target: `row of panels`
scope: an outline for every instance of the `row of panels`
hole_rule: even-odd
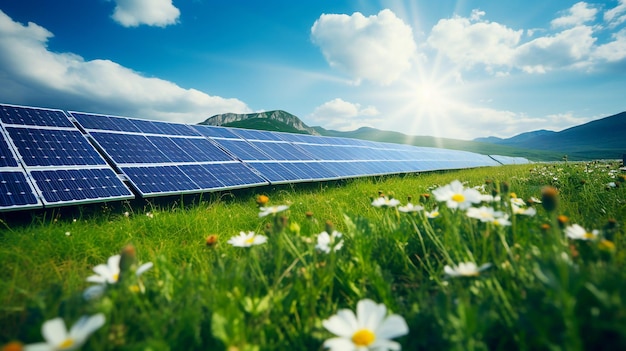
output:
[[[0,104],[0,211],[14,210],[95,202],[114,201],[133,198],[137,195],[144,197],[205,192],[272,184],[304,182],[390,174],[492,166],[503,164],[529,162],[524,159],[493,155],[489,156],[467,152],[351,139],[164,122],[59,110]]]

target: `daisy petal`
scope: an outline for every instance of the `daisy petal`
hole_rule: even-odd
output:
[[[351,310],[344,309],[337,312],[337,314],[322,322],[324,327],[329,331],[334,334],[343,337],[351,338],[353,333],[357,330],[357,322],[356,318],[354,314]]]
[[[49,345],[57,345],[66,340],[68,336],[66,326],[62,318],[58,317],[53,319],[46,321],[42,326],[41,332],[43,337]]]
[[[376,330],[377,339],[389,339],[393,338],[407,334],[409,330],[408,326],[403,318],[398,315],[394,314],[387,317],[380,326]]]
[[[330,350],[331,351],[355,351],[357,350],[356,346],[352,343],[350,339],[342,338],[332,338],[327,340],[326,340],[323,345],[325,348],[329,348]]]

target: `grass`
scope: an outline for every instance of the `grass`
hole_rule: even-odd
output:
[[[369,299],[386,306],[388,312],[402,316],[410,332],[395,339],[404,349],[469,350],[613,350],[626,348],[626,259],[623,221],[626,216],[626,184],[615,163],[568,163],[507,166],[459,171],[364,179],[295,187],[262,188],[183,204],[179,201],[157,205],[110,207],[64,215],[37,214],[26,224],[5,219],[0,236],[0,342],[7,350],[12,340],[27,344],[42,342],[41,323],[61,316],[69,326],[81,316],[104,313],[106,323],[87,339],[84,350],[322,350],[324,341],[334,336],[322,324],[341,309],[354,310],[359,300]],[[449,209],[444,202],[437,202],[432,191],[459,179],[468,187],[483,186],[482,194],[497,194],[502,200],[480,204],[509,214],[511,225],[505,226],[468,217],[466,211]],[[93,268],[124,249],[124,263],[134,259],[134,265],[122,269],[120,282],[109,285],[101,297],[87,300],[82,296]],[[511,213],[510,197],[526,200],[541,197],[546,185],[558,190],[558,205],[553,212],[536,203],[534,217]],[[424,211],[403,214],[395,207],[376,208],[370,204],[379,196],[385,196],[439,210],[439,218],[427,218]],[[444,273],[444,266],[453,267],[463,262],[492,265],[478,275],[452,278]],[[342,232],[343,248],[325,253],[315,248],[319,232]],[[242,231],[267,235],[266,244],[244,248],[231,246],[227,241]],[[269,195],[269,205],[289,205],[289,210],[265,217],[258,217],[257,195]],[[600,234],[592,240],[567,239],[563,229],[575,223]],[[139,277],[131,273],[138,264],[152,262],[154,266]]]

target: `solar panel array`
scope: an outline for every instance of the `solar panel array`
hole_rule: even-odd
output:
[[[0,209],[19,209],[114,200],[128,199],[135,197],[82,133],[61,110],[32,108],[4,105],[0,105],[0,123],[3,138],[0,148],[2,163],[2,177],[0,181]]]
[[[525,158],[478,154],[469,152],[353,139],[164,122],[132,118],[0,104],[0,211],[36,208],[94,202],[129,199],[138,196],[145,197],[206,192],[263,185],[328,180],[401,173],[494,166],[502,164],[529,163]]]

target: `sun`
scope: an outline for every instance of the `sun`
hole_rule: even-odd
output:
[[[416,84],[414,88],[415,90],[415,100],[416,107],[420,114],[426,115],[441,114],[450,103],[450,98],[447,96],[445,87],[442,86],[436,82],[428,81],[423,81]]]

